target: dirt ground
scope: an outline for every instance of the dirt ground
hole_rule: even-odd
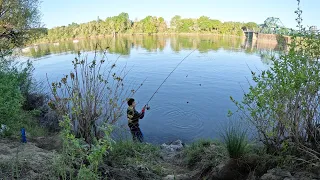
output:
[[[25,144],[13,139],[0,139],[0,168],[1,166],[0,175],[0,179],[44,179],[42,178],[50,179],[49,175],[51,170],[50,167],[57,152],[53,151],[49,151],[45,149],[39,148],[36,143],[32,142],[25,143]]]

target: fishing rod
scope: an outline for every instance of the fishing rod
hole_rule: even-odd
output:
[[[161,87],[170,76],[178,67],[181,63],[191,55],[196,49],[195,49],[191,52],[185,57],[180,61],[181,62],[177,64],[177,65],[169,74],[160,85],[150,98],[146,104],[146,107],[148,111],[150,108],[148,105],[149,103]]]

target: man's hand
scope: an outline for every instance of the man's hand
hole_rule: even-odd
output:
[[[142,110],[142,113],[144,113],[146,108],[146,105],[145,105]]]

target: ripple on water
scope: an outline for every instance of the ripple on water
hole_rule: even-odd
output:
[[[174,132],[174,135],[178,136],[180,135],[184,136],[188,135],[190,137],[195,138],[200,137],[203,132],[204,128],[204,125],[203,118],[199,112],[200,111],[197,112],[195,108],[190,107],[184,108],[180,108],[182,107],[172,104],[167,104],[167,105],[159,107],[159,106],[152,109],[156,112],[159,112],[159,116],[164,119],[163,120],[163,127],[162,131],[168,132]]]

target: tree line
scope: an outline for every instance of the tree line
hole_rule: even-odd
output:
[[[74,23],[64,26],[55,27],[46,31],[42,29],[40,39],[43,41],[54,41],[75,38],[84,38],[102,36],[114,34],[122,34],[127,33],[131,34],[138,33],[145,33],[149,34],[160,33],[209,33],[227,35],[232,35],[243,36],[243,30],[258,30],[259,28],[258,24],[251,22],[246,23],[236,22],[222,22],[202,15],[199,19],[183,18],[177,15],[173,17],[169,23],[166,22],[163,17],[148,16],[140,20],[130,20],[128,13],[123,12],[116,16],[106,18],[105,20],[98,19],[90,22],[80,24]]]

